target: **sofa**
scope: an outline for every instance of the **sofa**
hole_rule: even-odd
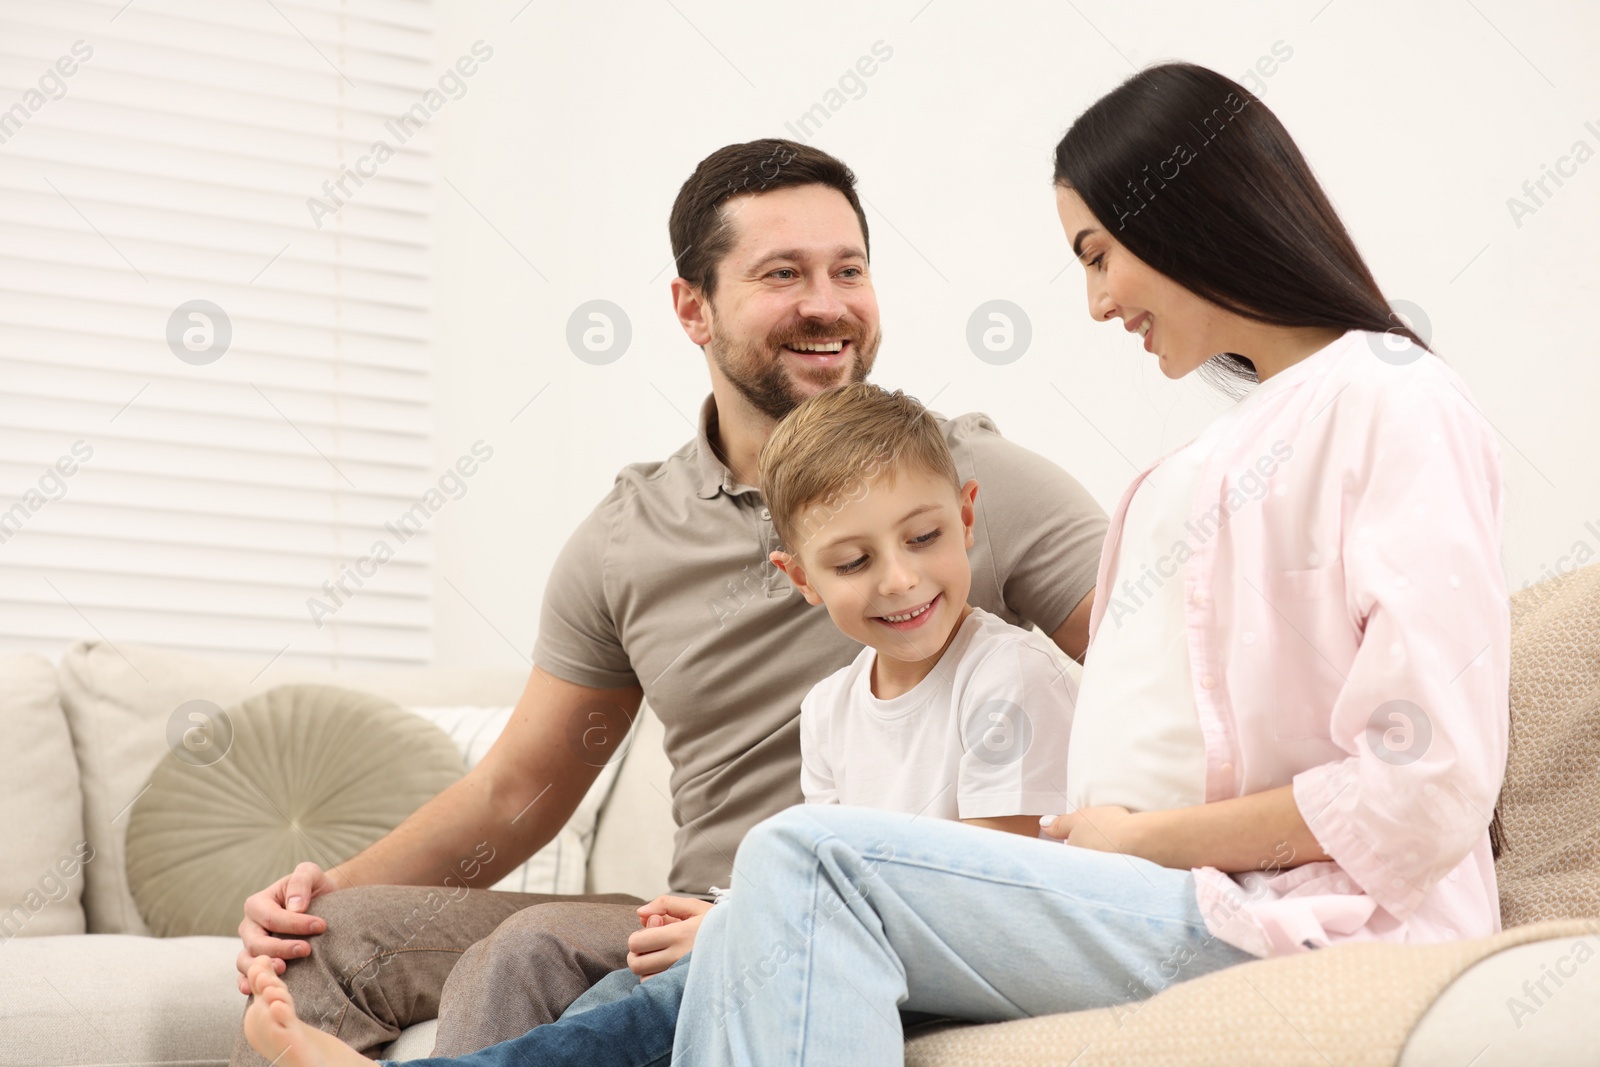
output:
[[[153,937],[131,889],[126,852],[128,827],[150,795],[141,793],[170,751],[169,726],[175,710],[199,699],[227,708],[289,685],[331,686],[379,696],[405,708],[431,714],[442,735],[461,733],[457,721],[472,729],[460,742],[463,767],[480,758],[527,682],[527,670],[426,668],[328,673],[93,640],[69,648],[56,664],[34,654],[0,654],[0,720],[7,742],[0,749],[0,1065],[7,1067],[106,1064],[222,1065],[228,1058],[244,1001],[233,982],[236,935]],[[660,724],[644,709],[626,752],[598,780],[561,836],[546,852],[563,853],[557,877],[528,880],[524,867],[498,887],[531,891],[624,892],[648,899],[665,889],[673,831]],[[431,1050],[431,1025],[408,1037],[407,1049]]]
[[[1351,945],[1246,965],[1180,984],[1132,1005],[995,1024],[926,1026],[907,1037],[909,1065],[1196,1063],[1466,1065],[1600,1063],[1600,895],[1600,568],[1599,564],[1526,590],[1513,599],[1512,748],[1500,815],[1505,851],[1499,863],[1505,931],[1490,938],[1425,946]],[[237,939],[219,934],[157,937],[142,916],[129,880],[128,828],[160,764],[170,759],[173,711],[198,698],[227,709],[291,683],[374,694],[432,721],[448,737],[461,721],[478,723],[460,745],[463,768],[479,756],[527,679],[521,669],[316,672],[102,641],[74,645],[56,664],[34,654],[0,655],[0,784],[0,1065],[225,1064],[243,1003],[233,981]],[[615,756],[563,833],[562,891],[625,892],[648,898],[664,888],[673,829],[660,725],[645,709],[625,752]],[[399,1060],[431,1051],[432,1022],[407,1029],[384,1054]],[[1048,961],[1018,960],[1043,972]]]

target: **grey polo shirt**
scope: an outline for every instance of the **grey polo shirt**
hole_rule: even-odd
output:
[[[620,472],[611,491],[572,534],[553,567],[545,593],[534,656],[537,666],[569,682],[604,690],[639,685],[664,728],[677,830],[670,883],[674,892],[703,896],[711,884],[727,886],[737,845],[751,825],[801,800],[798,715],[801,699],[813,684],[850,662],[862,648],[834,628],[824,606],[811,607],[767,555],[781,546],[759,490],[736,483],[707,440],[715,415],[714,398],[706,398],[696,437],[664,461],[629,465]],[[978,480],[970,602],[1014,624],[1054,632],[1093,586],[1108,519],[1091,495],[1058,465],[1003,438],[987,415],[972,413],[949,419],[938,416],[962,479]]]

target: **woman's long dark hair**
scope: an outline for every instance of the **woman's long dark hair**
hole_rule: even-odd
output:
[[[1225,309],[1258,322],[1287,327],[1326,327],[1396,333],[1431,352],[1426,343],[1394,314],[1302,154],[1275,115],[1252,93],[1223,75],[1191,63],[1167,63],[1136,73],[1081,114],[1056,146],[1054,181],[1077,192],[1091,212],[1133,255],[1187,289]],[[1254,366],[1238,354],[1222,353],[1206,367],[1225,385],[1229,377],[1256,380]],[[1498,860],[1505,843],[1498,805],[1489,828],[1493,855]]]
[[[1075,191],[1104,227],[1136,257],[1192,292],[1229,311],[1259,322],[1286,327],[1326,327],[1396,333],[1427,350],[1427,344],[1394,314],[1302,154],[1275,115],[1249,91],[1223,75],[1191,63],[1167,63],[1137,72],[1079,116],[1056,147],[1054,181]],[[1236,354],[1222,353],[1207,368],[1254,381],[1254,366]]]

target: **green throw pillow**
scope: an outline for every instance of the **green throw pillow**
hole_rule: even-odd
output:
[[[126,846],[128,881],[141,914],[155,936],[236,935],[244,900],[308,859],[328,869],[370,845],[465,772],[456,746],[440,728],[382,698],[327,686],[283,686],[249,698],[223,714],[207,714],[203,703],[188,717],[196,724],[178,734],[131,811]]]

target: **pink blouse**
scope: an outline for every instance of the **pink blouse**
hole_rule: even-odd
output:
[[[1421,349],[1389,350],[1381,334],[1353,331],[1269,380],[1270,391],[1213,450],[1201,475],[1186,538],[1163,568],[1184,582],[1186,636],[1206,757],[1207,803],[1291,784],[1298,809],[1330,860],[1296,865],[1286,842],[1263,870],[1231,875],[1211,867],[1194,869],[1201,909],[1214,936],[1261,957],[1354,940],[1428,942],[1488,935],[1500,929],[1498,894],[1487,829],[1504,775],[1508,724],[1509,614],[1500,557],[1501,473],[1496,437],[1452,369]],[[1152,464],[1125,492],[1112,517],[1100,565],[1090,642],[1107,612],[1136,611],[1153,574],[1117,575],[1117,546],[1130,499]]]

